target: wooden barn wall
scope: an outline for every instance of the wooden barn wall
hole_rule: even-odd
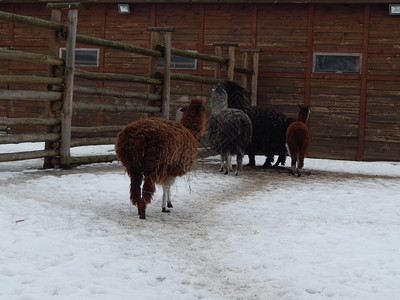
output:
[[[395,29],[400,25],[400,16],[389,16],[387,4],[247,4],[144,4],[131,4],[131,15],[118,14],[116,4],[86,4],[84,9],[79,10],[78,33],[148,47],[150,34],[145,29],[149,26],[162,26],[175,27],[177,31],[172,34],[172,47],[212,54],[216,51],[211,43],[222,41],[239,43],[239,48],[261,48],[258,90],[258,104],[272,106],[291,117],[295,117],[298,103],[305,103],[311,106],[310,128],[312,141],[309,153],[310,157],[357,160],[400,160],[400,31]],[[46,53],[48,33],[44,30],[21,25],[0,22],[0,47]],[[313,52],[362,53],[362,74],[320,74],[312,72]],[[110,72],[128,72],[140,75],[148,75],[148,57],[114,50],[100,50],[99,67],[87,70]],[[77,125],[110,124],[126,124],[134,118],[146,116],[129,113],[120,114],[75,112],[73,123]],[[47,107],[24,101],[23,104],[2,100],[0,104],[0,116],[29,116],[35,113],[45,116]],[[0,4],[0,10],[47,19],[51,18],[44,4]],[[0,74],[46,74],[46,70],[30,64],[0,61]],[[135,90],[147,90],[142,85],[77,80],[80,85]],[[214,64],[199,62],[197,70],[182,71],[191,74],[212,76]],[[108,97],[98,97],[77,95],[76,99],[103,102],[131,101]],[[211,86],[176,82],[175,87],[211,90]],[[185,97],[174,97],[171,119],[179,106],[189,100]],[[237,62],[241,64],[241,56],[237,55]],[[223,54],[228,56],[225,48]]]

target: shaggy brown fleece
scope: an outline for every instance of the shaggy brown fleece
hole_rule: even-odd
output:
[[[117,156],[126,169],[131,180],[130,197],[131,203],[137,206],[140,217],[144,219],[146,206],[151,200],[152,196],[155,191],[155,184],[160,184],[167,183],[176,177],[181,176],[192,170],[196,162],[197,150],[197,138],[204,132],[205,118],[204,102],[196,97],[185,110],[179,123],[164,119],[158,118],[150,118],[138,120],[129,124],[118,134],[115,148]],[[142,182],[144,182],[142,191]]]

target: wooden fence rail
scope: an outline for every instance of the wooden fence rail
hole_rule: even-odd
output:
[[[257,78],[254,79],[255,70],[248,68],[248,57],[243,56],[246,60],[244,66],[235,66],[235,45],[227,44],[216,44],[216,55],[210,55],[177,49],[171,47],[171,34],[174,28],[147,28],[151,33],[151,49],[140,47],[119,42],[86,36],[76,33],[79,3],[62,4],[62,3],[46,5],[52,12],[52,21],[48,21],[4,12],[0,12],[0,20],[48,29],[54,33],[49,35],[49,55],[0,49],[0,59],[27,61],[48,66],[48,76],[0,75],[0,83],[46,85],[46,91],[32,90],[16,90],[0,89],[0,100],[11,100],[20,101],[27,100],[44,101],[49,104],[51,112],[49,118],[0,118],[0,126],[19,126],[42,125],[48,128],[47,133],[0,135],[0,144],[28,142],[46,142],[45,150],[0,154],[0,162],[37,158],[44,158],[51,162],[51,167],[58,166],[67,168],[77,164],[111,161],[116,159],[115,155],[72,157],[70,151],[71,147],[107,144],[114,144],[116,133],[121,130],[122,126],[77,127],[72,125],[72,109],[79,110],[118,112],[164,113],[164,117],[169,117],[170,95],[208,96],[209,92],[175,88],[170,87],[170,81],[182,81],[210,85],[227,81],[222,79],[220,71],[222,66],[226,66],[228,70],[228,80],[232,80],[234,72],[242,74],[243,82],[247,82],[247,76],[252,76],[253,90],[256,86]],[[75,47],[77,43],[135,53],[150,57],[149,77],[128,74],[91,72],[75,68]],[[214,78],[210,78],[170,72],[171,55],[196,59],[214,63],[216,67]],[[148,86],[148,92],[138,92],[113,89],[86,87],[75,85],[74,78],[97,81],[131,82]],[[74,94],[110,96],[110,97],[149,101],[152,105],[126,104],[113,104],[73,101]],[[60,39],[66,40],[66,59],[56,57]],[[59,23],[61,16],[61,9],[68,9],[68,21],[66,25]],[[156,61],[161,57],[164,61],[163,72],[156,72]],[[224,46],[229,46],[229,58],[222,57],[220,49]],[[90,137],[104,133],[112,134],[112,137]],[[164,44],[159,46],[160,34],[164,34]],[[72,138],[72,134],[81,136]]]

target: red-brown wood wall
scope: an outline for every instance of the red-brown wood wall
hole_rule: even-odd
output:
[[[358,160],[400,160],[400,30],[400,16],[390,16],[387,4],[163,4],[131,4],[131,15],[119,15],[116,4],[87,4],[79,12],[78,33],[148,47],[150,35],[145,28],[149,26],[165,26],[177,28],[172,37],[172,47],[214,54],[213,42],[239,42],[239,48],[261,48],[259,76],[258,105],[273,106],[291,117],[295,117],[298,103],[308,103],[311,107],[310,129],[312,139],[309,157]],[[0,22],[0,47],[46,53],[48,32],[23,25]],[[362,53],[362,74],[328,74],[312,72],[313,52]],[[117,70],[146,75],[148,71],[148,59],[138,55],[100,49],[100,66],[89,70],[111,72]],[[0,101],[0,116],[26,116],[34,112],[45,115],[45,107],[36,107],[34,103],[21,105],[13,101]],[[1,10],[50,20],[50,13],[43,4],[0,4]],[[28,64],[17,64],[0,60],[0,74],[43,73],[47,71]],[[76,123],[83,124],[115,122],[116,117],[102,112],[94,116],[77,113],[74,117]],[[213,75],[213,64],[199,62],[197,70],[184,72],[199,75]],[[208,90],[212,87],[183,83],[175,83],[180,87]],[[118,121],[126,124],[131,118],[129,114],[120,114]],[[122,84],[97,82],[98,86],[111,87]],[[118,101],[114,99],[99,98],[92,101]],[[128,85],[127,89],[137,90],[143,87]],[[237,59],[240,64],[241,57],[238,53]],[[186,99],[175,99],[178,103]]]

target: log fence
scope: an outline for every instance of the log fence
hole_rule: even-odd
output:
[[[235,66],[235,43],[215,43],[215,55],[210,55],[182,50],[170,47],[174,28],[148,27],[151,37],[149,49],[119,42],[86,36],[76,33],[80,3],[59,4],[47,4],[52,11],[51,21],[13,14],[0,11],[0,20],[9,22],[41,27],[49,30],[49,55],[10,50],[0,49],[0,59],[26,61],[48,67],[48,76],[0,75],[0,83],[39,85],[46,85],[46,90],[22,90],[0,89],[0,100],[26,100],[43,101],[48,104],[49,109],[48,118],[14,118],[0,117],[0,144],[10,144],[30,142],[45,142],[45,150],[0,154],[0,162],[39,158],[44,158],[44,168],[57,167],[68,168],[80,164],[112,161],[116,159],[116,155],[103,155],[79,157],[72,157],[70,151],[71,147],[108,144],[114,144],[116,134],[121,130],[122,126],[77,127],[72,125],[72,110],[120,112],[162,113],[164,118],[169,118],[171,95],[208,96],[209,92],[171,88],[171,81],[184,81],[208,85],[212,85],[234,79],[234,73],[240,73],[242,86],[246,87],[250,75],[252,84],[251,103],[255,104],[257,86],[258,50],[250,49],[243,50],[243,66]],[[130,52],[150,57],[148,77],[127,74],[91,72],[75,68],[75,47],[77,43]],[[214,78],[210,78],[172,72],[170,67],[172,55],[207,61],[215,64]],[[87,87],[75,85],[75,78],[97,81],[132,82],[148,86],[147,92],[139,92],[102,88]],[[74,101],[74,94],[107,96],[143,100],[147,100],[148,105],[130,104],[112,104]],[[16,125],[28,126],[41,125],[47,128],[45,133],[26,134],[9,134],[9,128]],[[56,57],[61,40],[66,42],[66,59]],[[61,17],[61,9],[68,9],[68,17],[66,25],[60,23]],[[163,59],[163,72],[157,72],[157,61],[159,57]],[[229,58],[222,57],[222,47],[228,47]],[[227,67],[227,79],[223,79],[221,73],[222,67]],[[103,133],[112,133],[113,137],[91,137]],[[253,69],[249,68],[249,53],[253,54]],[[72,138],[73,134],[83,135],[84,137]],[[159,44],[163,35],[163,45]]]

